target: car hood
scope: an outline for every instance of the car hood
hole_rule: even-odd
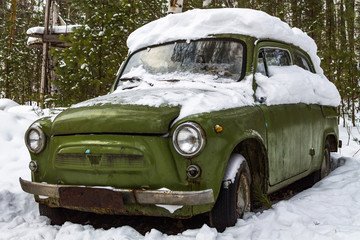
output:
[[[155,107],[136,105],[125,105],[108,103],[103,105],[87,106],[76,108],[70,108],[58,115],[54,120],[52,126],[52,135],[83,134],[131,133],[146,134],[164,134],[168,132],[170,123],[178,116],[180,111],[179,107],[168,107],[170,106]]]
[[[172,122],[194,114],[202,113],[254,104],[252,93],[251,82],[252,81],[248,80],[244,82],[240,82],[235,85],[228,84],[224,85],[210,86],[206,84],[193,83],[179,84],[169,84],[164,87],[146,87],[120,91],[110,94],[92,99],[73,105],[67,110],[57,116],[54,120],[52,128],[53,135],[62,134],[85,133],[130,133],[153,134],[163,134],[168,132]]]

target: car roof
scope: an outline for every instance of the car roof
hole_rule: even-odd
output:
[[[179,40],[195,40],[209,37],[220,34],[238,34],[253,37],[257,39],[271,39],[291,44],[300,48],[306,52],[310,57],[314,65],[316,72],[322,74],[323,72],[320,66],[320,60],[316,54],[317,50],[316,44],[312,38],[298,28],[292,28],[285,22],[264,12],[256,10],[239,8],[224,8],[220,9],[196,9],[177,14],[171,14],[147,24],[134,31],[129,37],[127,43],[130,53],[145,47]]]

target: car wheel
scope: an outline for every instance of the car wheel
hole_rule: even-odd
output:
[[[243,161],[238,170],[234,182],[227,181],[223,182],[219,195],[215,204],[210,214],[210,225],[215,228],[220,232],[224,231],[226,227],[235,225],[238,218],[241,218],[245,212],[251,211],[251,177],[249,168],[246,162],[247,161]]]
[[[313,179],[313,184],[317,183],[319,181],[324,178],[329,174],[331,169],[330,156],[330,149],[328,144],[326,144],[324,149],[322,162],[321,165],[320,169],[313,174],[314,178]]]
[[[62,208],[52,208],[44,204],[39,203],[39,212],[41,216],[45,216],[49,218],[51,220],[51,224],[54,225],[62,225],[65,223],[66,219]]]
[[[330,161],[330,152],[329,147],[330,146],[326,145],[324,151],[323,158],[320,171],[320,179],[322,179],[329,175],[331,166]]]

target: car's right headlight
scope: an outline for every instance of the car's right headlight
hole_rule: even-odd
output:
[[[35,154],[39,153],[44,149],[46,142],[46,138],[44,133],[41,129],[40,127],[33,125],[35,126],[31,126],[27,131],[25,135],[25,141],[26,145],[30,152],[35,153]]]
[[[173,136],[173,143],[175,148],[178,153],[185,157],[193,157],[197,155],[204,149],[206,141],[204,132],[200,125],[196,123],[192,122],[186,122],[179,125],[175,130]]]

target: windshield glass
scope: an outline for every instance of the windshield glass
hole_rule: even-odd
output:
[[[126,66],[122,74],[122,78],[129,80],[131,77],[141,79],[136,70],[140,67],[148,73],[153,74],[158,76],[162,74],[167,76],[172,73],[176,76],[176,74],[188,73],[214,75],[214,79],[220,78],[223,79],[225,78],[232,81],[237,81],[241,78],[244,54],[243,44],[238,41],[234,41],[219,39],[211,39],[207,40],[203,40],[187,42],[184,41],[171,43],[141,50],[132,55],[128,61]]]

